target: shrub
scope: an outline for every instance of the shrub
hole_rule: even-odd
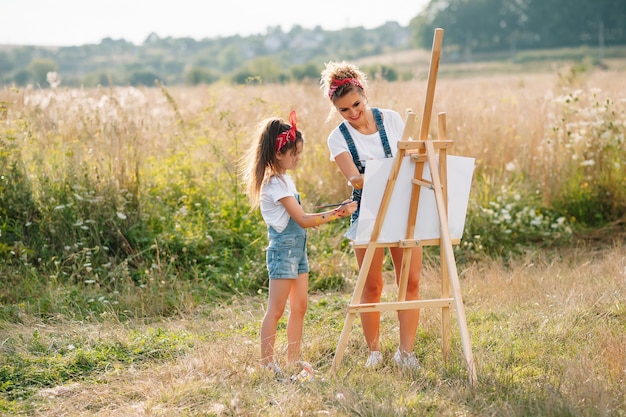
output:
[[[548,136],[545,140],[545,162],[548,166],[549,178],[545,185],[554,208],[576,219],[577,223],[585,227],[597,227],[626,217],[626,113],[623,102],[616,102],[599,89],[577,89],[553,98],[550,103],[551,107],[549,122]]]
[[[493,179],[480,174],[474,181],[473,198],[470,200],[460,254],[465,258],[484,255],[509,259],[527,251],[569,241],[572,234],[572,226],[568,218],[541,204],[540,193],[533,193],[527,179],[521,176],[513,179],[508,185],[497,185]]]

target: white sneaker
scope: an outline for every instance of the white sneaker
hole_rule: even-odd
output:
[[[283,374],[281,369],[276,362],[272,362],[264,366],[265,369],[273,373],[276,379],[278,380],[283,378]]]
[[[303,368],[300,372],[291,376],[291,382],[304,382],[313,381],[315,378],[315,371],[310,363],[303,361],[299,361],[295,364]]]
[[[398,347],[398,349],[394,355],[394,361],[398,367],[406,369],[420,370],[421,366],[414,352],[410,352],[402,351]]]
[[[365,364],[366,369],[367,368],[373,368],[377,367],[381,363],[383,359],[383,354],[379,351],[371,351],[369,356]]]

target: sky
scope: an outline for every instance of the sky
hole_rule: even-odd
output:
[[[97,44],[104,38],[122,39],[139,45],[153,32],[162,38],[170,37],[177,38],[188,37],[196,39],[224,37],[235,35],[247,36],[255,34],[265,34],[268,27],[280,26],[287,33],[295,24],[309,30],[319,26],[326,30],[335,30],[359,26],[369,29],[380,26],[389,21],[395,21],[402,26],[407,26],[410,20],[419,14],[430,0],[339,1],[335,0],[249,0],[245,1],[227,0],[111,0],[100,2],[92,0],[0,0],[0,44],[19,45],[62,46]]]

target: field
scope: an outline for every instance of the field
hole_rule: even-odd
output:
[[[424,367],[420,372],[403,372],[389,365],[374,373],[363,368],[366,352],[357,319],[338,374],[329,372],[357,272],[351,249],[342,237],[345,222],[310,231],[311,293],[302,354],[318,370],[314,381],[282,383],[259,369],[258,333],[267,297],[263,250],[266,234],[258,213],[249,211],[237,169],[251,132],[259,120],[296,109],[306,142],[304,160],[294,177],[309,212],[318,204],[343,200],[351,191],[329,159],[324,139],[338,121],[316,83],[235,87],[218,85],[192,88],[8,89],[0,90],[0,128],[2,189],[0,354],[0,415],[42,416],[626,416],[626,251],[624,228],[626,201],[626,73],[621,69],[597,70],[572,66],[546,72],[464,77],[442,77],[438,82],[433,113],[446,112],[448,138],[456,141],[452,153],[477,159],[464,238],[455,250],[478,380],[470,385],[454,320],[451,358],[442,360],[439,311],[424,309],[414,348]],[[422,114],[425,81],[384,82],[370,81],[369,104]],[[425,298],[436,295],[440,285],[437,251],[426,251],[420,291]],[[396,318],[383,314],[381,341],[387,365],[397,346]],[[285,363],[284,321],[278,335],[279,362]],[[394,297],[392,271],[387,268],[385,298]]]

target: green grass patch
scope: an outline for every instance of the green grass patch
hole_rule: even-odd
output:
[[[5,340],[2,347],[2,356],[0,360],[0,392],[9,401],[26,399],[42,388],[55,386],[78,381],[91,381],[95,383],[98,377],[105,373],[124,367],[167,361],[187,353],[194,344],[193,336],[185,332],[174,332],[159,328],[150,328],[141,332],[133,330],[115,340],[106,340],[102,339],[88,340],[80,336],[67,335],[43,334],[37,331],[28,336],[11,337]]]

